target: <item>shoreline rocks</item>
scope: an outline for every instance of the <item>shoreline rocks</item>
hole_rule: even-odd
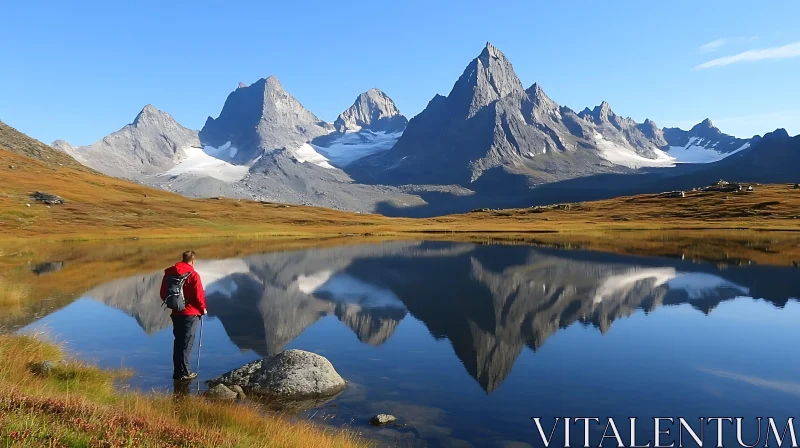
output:
[[[247,394],[287,400],[303,400],[325,398],[336,395],[346,387],[346,382],[336,371],[330,361],[320,355],[301,350],[288,350],[271,357],[255,361],[208,381],[209,386],[224,385],[228,388],[238,386]]]
[[[237,399],[238,395],[237,392],[234,391],[222,384],[218,384],[205,392],[205,396],[210,399],[230,401]]]

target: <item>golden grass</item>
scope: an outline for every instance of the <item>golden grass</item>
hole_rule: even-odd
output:
[[[278,415],[266,415],[254,407],[226,403],[210,402],[198,397],[178,397],[115,392],[114,383],[121,373],[102,370],[72,361],[60,362],[47,374],[37,374],[35,367],[45,360],[60,361],[64,359],[62,350],[36,336],[0,336],[0,443],[9,446],[107,446],[180,447],[189,446],[212,447],[342,447],[365,447],[369,445],[351,432],[318,427],[308,422],[294,422]]]
[[[787,185],[758,185],[755,192],[744,194],[691,192],[684,198],[663,198],[653,194],[574,204],[568,209],[541,210],[536,208],[479,212],[425,219],[388,218],[380,215],[350,213],[320,208],[228,199],[194,199],[85,171],[64,167],[49,167],[41,162],[0,149],[0,175],[4,179],[0,196],[0,230],[5,241],[32,237],[45,240],[147,238],[189,238],[219,236],[282,238],[324,237],[348,235],[392,236],[400,234],[409,236],[442,233],[517,233],[556,232],[560,234],[576,234],[654,230],[679,230],[683,232],[718,231],[740,229],[797,231],[800,227],[800,192]],[[38,190],[59,194],[67,200],[65,205],[48,207],[32,202],[29,195]]]
[[[4,315],[10,317],[14,317],[23,313],[23,305],[30,299],[30,286],[25,283],[13,283],[0,276],[0,315]]]

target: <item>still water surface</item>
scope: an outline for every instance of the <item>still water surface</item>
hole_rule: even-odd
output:
[[[652,417],[770,416],[785,419],[796,414],[800,401],[800,307],[794,298],[800,296],[800,271],[790,267],[730,266],[519,246],[485,246],[455,243],[393,243],[273,253],[223,260],[199,260],[196,266],[206,287],[209,311],[204,330],[200,378],[209,379],[253,360],[293,347],[326,355],[350,386],[332,401],[303,415],[328,424],[349,424],[382,441],[417,446],[542,446],[531,417]],[[157,299],[163,266],[154,266],[151,273],[117,280],[94,288],[73,303],[29,325],[20,331],[46,330],[80,357],[106,367],[128,367],[136,370],[130,386],[145,390],[171,390],[171,321]],[[405,426],[375,429],[365,424],[373,413],[394,413]],[[602,434],[603,425],[591,431]]]

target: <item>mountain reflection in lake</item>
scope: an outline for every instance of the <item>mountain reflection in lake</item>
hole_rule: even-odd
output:
[[[790,416],[800,396],[800,362],[795,355],[800,334],[800,307],[789,299],[800,296],[800,271],[791,267],[735,266],[720,268],[710,264],[514,246],[480,246],[471,244],[403,242],[263,254],[239,259],[197,261],[197,268],[206,286],[210,318],[205,325],[201,378],[208,379],[257,358],[295,347],[325,354],[350,385],[330,406],[311,414],[328,422],[360,426],[375,412],[393,413],[408,427],[365,430],[385,439],[439,446],[537,446],[541,443],[530,417],[627,416]],[[171,322],[158,297],[162,266],[153,266],[154,272],[104,284],[85,293],[83,298],[22,330],[46,328],[80,356],[108,367],[130,366],[138,372],[131,384],[145,389],[170,387]]]

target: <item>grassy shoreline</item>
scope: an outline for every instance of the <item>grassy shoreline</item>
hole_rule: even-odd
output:
[[[306,422],[291,421],[285,417],[265,414],[253,407],[228,403],[211,402],[200,397],[175,397],[167,395],[120,392],[114,389],[115,379],[129,373],[102,370],[75,361],[65,360],[60,348],[38,337],[26,336],[0,335],[0,443],[5,446],[50,447],[93,446],[180,447],[189,446],[212,447],[336,447],[344,448],[367,447],[368,443],[352,432],[340,429],[325,428]],[[45,360],[54,361],[56,365],[45,374],[35,367]]]

